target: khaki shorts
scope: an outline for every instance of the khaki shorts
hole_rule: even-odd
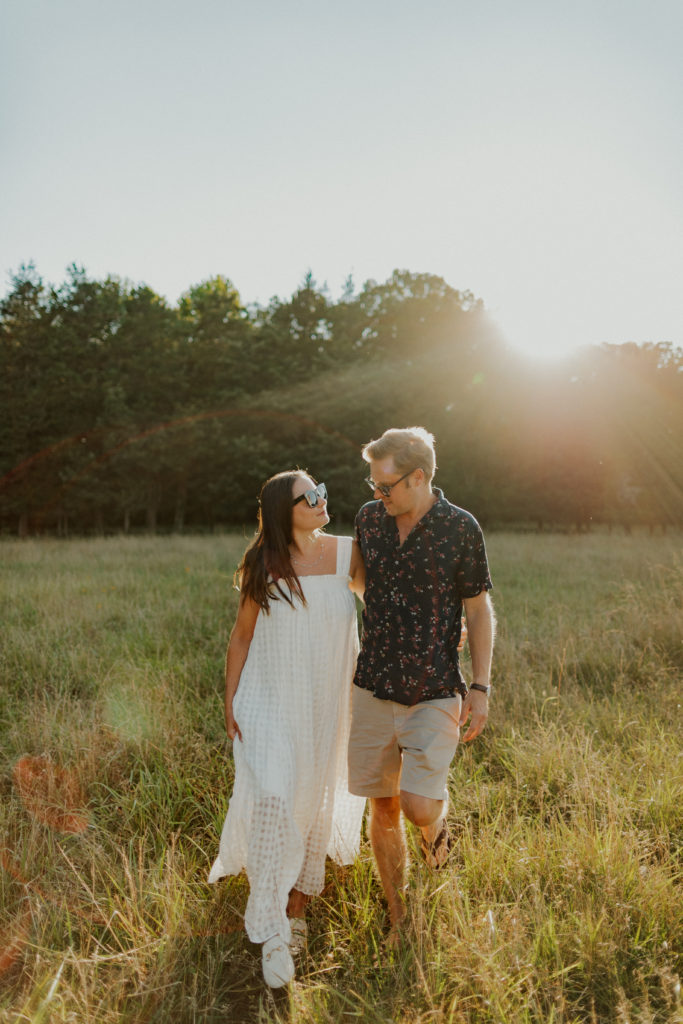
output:
[[[397,796],[401,790],[432,799],[444,799],[447,795],[447,782],[450,765],[459,741],[459,719],[462,701],[460,696],[422,702],[412,706],[376,698],[372,692],[354,685],[352,689],[352,719],[348,753],[349,789],[355,795],[375,798]]]

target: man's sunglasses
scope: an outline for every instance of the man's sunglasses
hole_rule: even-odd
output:
[[[292,506],[294,506],[305,499],[309,507],[316,507],[320,500],[325,500],[327,497],[327,491],[324,483],[319,483],[316,487],[303,493],[292,502]]]
[[[389,497],[392,489],[407,477],[416,470],[412,469],[391,484],[377,484],[369,477],[364,479],[365,481],[373,492],[377,491],[385,497]]]

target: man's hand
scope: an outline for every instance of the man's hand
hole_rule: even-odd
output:
[[[488,718],[488,695],[477,690],[470,690],[463,702],[459,724],[462,728],[471,716],[469,728],[462,738],[464,742],[468,742],[477,737],[482,731]]]

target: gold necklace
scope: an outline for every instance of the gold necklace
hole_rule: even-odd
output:
[[[325,550],[324,542],[321,538],[320,545],[320,554],[317,558],[310,562],[303,561],[290,553],[290,560],[303,567],[311,567],[317,565],[322,560]]]

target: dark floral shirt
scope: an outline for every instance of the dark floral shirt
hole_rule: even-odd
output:
[[[482,530],[472,515],[447,501],[439,489],[433,489],[438,499],[412,530],[401,546],[395,518],[386,513],[382,501],[372,501],[363,506],[356,517],[356,534],[366,565],[362,644],[354,680],[357,686],[373,691],[376,697],[411,706],[420,701],[466,694],[467,689],[460,670],[457,648],[461,631],[462,601],[492,587]]]

